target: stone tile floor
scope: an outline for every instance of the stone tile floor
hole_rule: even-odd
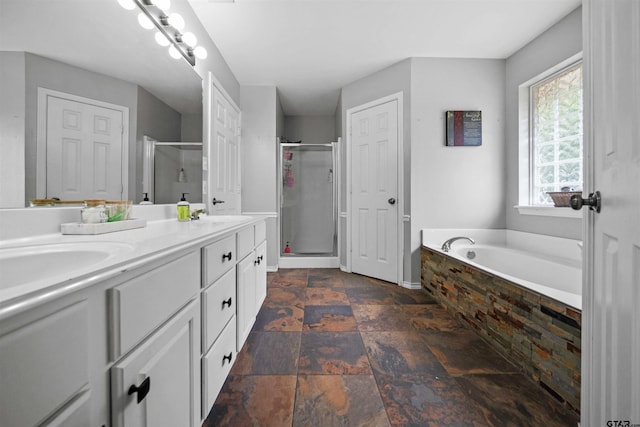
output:
[[[322,426],[577,426],[578,418],[532,382],[443,309],[423,290],[408,290],[389,283],[333,269],[282,269],[268,275],[268,294],[254,327],[205,422],[202,427],[227,426]]]

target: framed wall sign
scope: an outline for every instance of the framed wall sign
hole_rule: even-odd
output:
[[[481,111],[466,111],[457,110],[455,111],[446,111],[446,146],[478,146],[482,145],[482,115]]]

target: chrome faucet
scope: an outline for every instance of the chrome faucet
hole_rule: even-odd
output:
[[[443,243],[442,248],[441,246],[442,251],[447,252],[450,250],[451,246],[452,243],[458,240],[464,239],[468,240],[471,244],[475,244],[474,240],[468,237],[462,236],[458,236],[460,237],[454,237],[447,240]]]
[[[200,213],[201,214],[202,214],[206,213],[204,209],[197,209],[191,213],[190,218],[192,220],[199,220]]]

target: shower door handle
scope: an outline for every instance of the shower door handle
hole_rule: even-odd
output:
[[[388,202],[390,205],[394,205],[396,203],[396,199],[395,198],[392,198],[388,199]]]

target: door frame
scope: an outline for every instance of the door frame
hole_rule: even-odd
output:
[[[122,147],[121,158],[122,166],[121,170],[122,190],[122,199],[129,199],[129,185],[128,181],[129,173],[129,107],[119,105],[76,95],[41,87],[37,87],[37,122],[36,145],[36,198],[46,198],[47,184],[46,186],[47,166],[47,119],[48,97],[55,97],[74,102],[93,105],[98,107],[112,109],[121,112],[123,116],[122,129]]]
[[[347,109],[346,116],[347,135],[346,140],[346,224],[346,268],[348,272],[352,272],[352,220],[353,216],[352,205],[352,135],[352,120],[354,114],[395,100],[397,104],[397,187],[398,212],[396,221],[397,243],[396,251],[397,255],[397,273],[396,282],[399,286],[403,286],[404,268],[404,205],[405,201],[404,186],[404,129],[403,92],[398,92],[393,94]]]

